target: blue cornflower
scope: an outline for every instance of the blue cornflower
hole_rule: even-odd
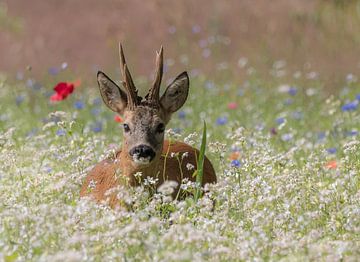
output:
[[[52,172],[52,168],[49,166],[45,166],[44,168],[45,172],[50,173]]]
[[[295,87],[290,87],[288,91],[289,94],[293,96],[295,96],[297,93],[297,88]]]
[[[66,133],[64,129],[59,129],[56,131],[56,135],[59,136],[64,136]]]
[[[281,124],[285,122],[285,118],[284,117],[280,117],[276,119],[276,123],[279,124]]]
[[[356,97],[357,100],[360,101],[360,94],[357,94]]]
[[[347,136],[354,136],[358,135],[358,131],[356,130],[350,130],[352,131],[348,131],[344,134]]]
[[[103,128],[103,126],[101,122],[97,121],[92,127],[91,130],[96,133],[101,132]]]
[[[285,133],[287,134],[283,134],[281,137],[282,140],[286,142],[292,140],[293,136],[291,133]]]
[[[183,111],[179,111],[178,116],[179,119],[185,119],[186,115],[187,114]]]
[[[350,102],[346,104],[344,104],[341,108],[341,110],[345,112],[346,111],[352,111],[356,110],[359,102],[357,101],[352,101],[354,102]]]
[[[337,150],[334,146],[333,148],[328,148],[326,151],[330,154],[334,154],[338,151]]]
[[[85,106],[84,102],[80,100],[78,100],[74,103],[74,107],[79,110],[83,109]]]
[[[237,168],[241,166],[241,162],[240,161],[235,159],[236,160],[232,160],[230,165],[232,166],[230,167],[237,167]]]
[[[322,140],[326,138],[326,133],[324,132],[319,132],[317,135],[318,140]]]
[[[225,117],[221,117],[217,118],[216,123],[218,125],[224,125],[228,122],[228,118],[224,116]]]

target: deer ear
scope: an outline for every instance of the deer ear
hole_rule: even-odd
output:
[[[160,100],[160,103],[165,112],[166,113],[170,114],[175,112],[181,108],[185,102],[188,96],[189,88],[189,78],[187,72],[184,72],[179,75],[176,78],[166,89]]]
[[[97,79],[99,87],[100,93],[104,102],[111,110],[120,114],[124,114],[123,113],[127,105],[127,96],[125,92],[123,91],[106,75],[103,72],[99,71],[97,75]]]

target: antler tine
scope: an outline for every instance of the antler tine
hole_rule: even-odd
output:
[[[120,64],[120,68],[121,74],[124,80],[125,80],[125,75],[124,66],[126,63],[126,62],[123,50],[122,44],[119,41],[119,52]]]
[[[149,91],[149,97],[150,101],[156,104],[160,103],[159,102],[159,98],[160,88],[163,72],[163,48],[162,45],[159,52],[157,52],[156,61],[156,69],[155,78],[152,87]]]
[[[121,43],[119,43],[119,50],[120,66],[121,72],[123,79],[123,84],[127,92],[128,98],[128,108],[133,109],[138,104],[138,100],[137,91],[135,86],[128,68],[126,62],[123,50]]]

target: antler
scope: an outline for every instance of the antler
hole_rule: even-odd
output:
[[[137,92],[138,92],[135,86],[128,68],[126,63],[124,54],[123,49],[121,43],[119,43],[119,48],[120,68],[121,74],[123,78],[123,85],[127,93],[127,99],[128,97],[127,106],[129,109],[133,109],[139,104]]]
[[[149,102],[150,103],[156,106],[160,105],[159,104],[159,98],[160,88],[163,72],[163,48],[162,45],[159,52],[157,52],[156,61],[156,72],[154,81],[152,86],[149,91],[148,95],[146,97]]]

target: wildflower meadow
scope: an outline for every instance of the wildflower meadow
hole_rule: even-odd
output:
[[[0,261],[8,262],[23,261],[280,261],[360,261],[360,81],[359,77],[360,1],[329,0],[303,1],[151,1],[49,1],[3,0],[0,4],[0,117]],[[155,190],[156,177],[147,177],[141,185],[132,187],[120,186],[116,189],[125,206],[112,209],[107,204],[80,197],[80,190],[89,171],[102,160],[113,157],[122,144],[124,117],[113,112],[103,104],[95,75],[101,69],[121,86],[117,46],[121,40],[127,50],[127,60],[140,96],[144,97],[155,77],[150,72],[154,65],[155,51],[164,46],[164,72],[161,93],[179,72],[187,71],[191,83],[188,98],[182,109],[174,113],[165,131],[165,138],[183,142],[200,150],[199,159],[209,158],[216,172],[217,183],[200,188],[203,165],[187,163],[186,168],[194,171],[195,183],[183,178],[180,185],[168,180]],[[178,185],[189,196],[184,199],[173,198],[172,193]],[[186,156],[173,155],[180,161],[186,161]],[[90,181],[89,188],[96,186]]]
[[[206,153],[216,169],[218,183],[207,187],[208,193],[197,201],[190,197],[181,202],[165,198],[169,190],[160,190],[150,197],[142,186],[124,189],[123,196],[132,203],[132,208],[116,210],[79,197],[79,190],[86,174],[94,164],[112,154],[122,143],[121,117],[108,110],[102,103],[95,81],[83,82],[79,80],[58,83],[62,79],[71,79],[71,74],[65,67],[58,74],[39,80],[26,75],[13,78],[1,74],[0,135],[1,166],[0,171],[0,260],[7,261],[194,261],[204,260],[215,261],[270,260],[301,261],[305,260],[356,261],[360,256],[360,165],[359,118],[360,84],[354,75],[345,79],[344,86],[337,94],[329,95],[323,90],[321,81],[316,79],[307,80],[297,77],[290,83],[280,83],[279,79],[263,81],[251,72],[243,83],[214,83],[199,72],[190,76],[190,96],[184,107],[173,116],[165,135],[200,148],[204,120],[207,125],[207,138]],[[187,190],[195,185],[183,180],[182,189]]]

